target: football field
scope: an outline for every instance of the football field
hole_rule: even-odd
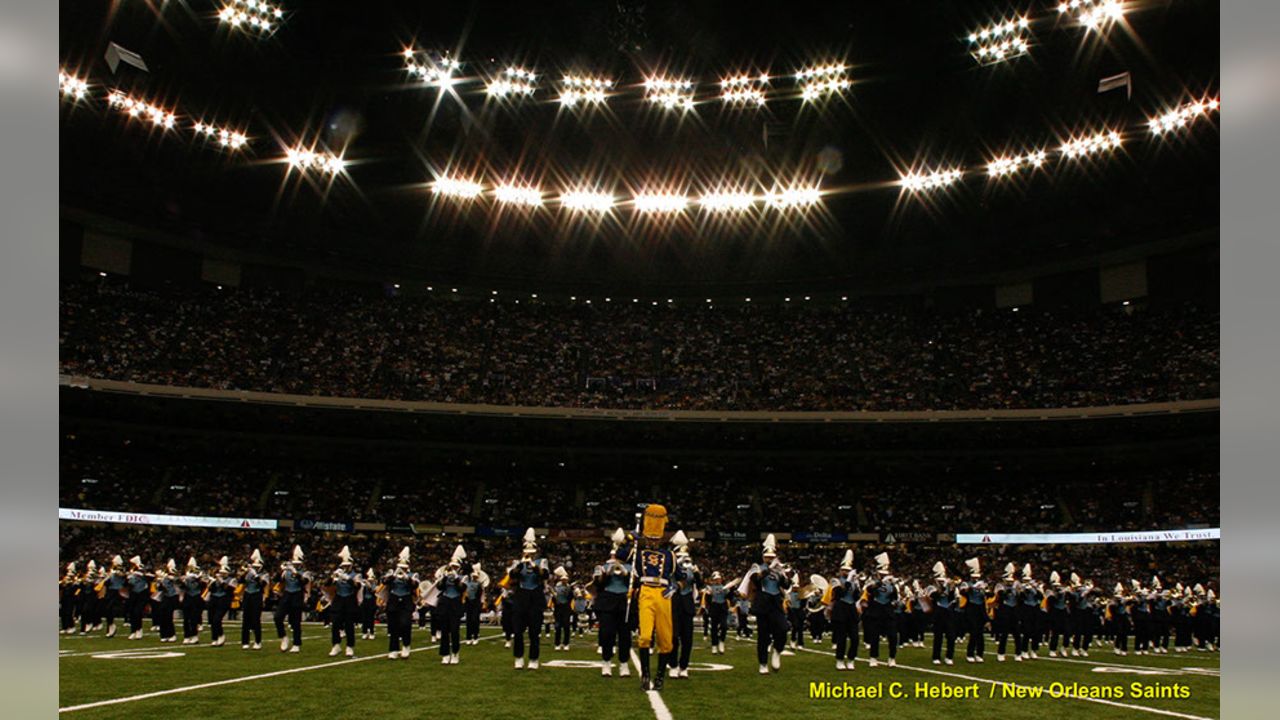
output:
[[[1219,718],[1220,655],[1210,652],[1117,657],[1108,646],[1095,647],[1088,658],[1048,658],[1044,647],[1038,661],[997,663],[989,650],[984,664],[967,664],[960,655],[954,666],[932,666],[928,648],[900,648],[897,667],[868,667],[866,648],[860,648],[856,671],[837,671],[829,640],[783,658],[781,672],[760,676],[753,641],[728,638],[725,655],[714,655],[698,631],[689,679],[668,679],[662,693],[642,693],[635,667],[630,678],[601,678],[593,635],[575,638],[571,651],[555,651],[544,638],[540,670],[516,670],[498,627],[484,626],[478,646],[462,645],[460,664],[444,666],[427,633],[415,631],[411,658],[391,662],[382,625],[376,641],[359,641],[356,658],[329,657],[329,630],[317,624],[306,624],[302,653],[282,654],[271,631],[259,652],[240,649],[238,624],[229,626],[228,646],[210,647],[206,630],[199,645],[161,644],[152,632],[140,641],[94,636],[60,636],[60,714],[86,720],[167,716],[216,717],[337,717],[416,718],[475,712],[511,718],[672,718],[829,717],[832,713],[867,712],[904,718],[959,717],[1041,718],[1054,713],[1104,718]]]

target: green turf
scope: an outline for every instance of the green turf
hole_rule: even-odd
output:
[[[441,666],[437,648],[421,646],[427,635],[414,631],[419,645],[408,661],[386,660],[387,643],[380,626],[378,640],[358,643],[359,663],[328,657],[328,629],[308,625],[302,654],[281,654],[270,630],[262,651],[241,651],[236,627],[228,635],[236,644],[210,648],[207,629],[199,646],[161,645],[152,633],[144,641],[95,637],[60,638],[60,706],[66,707],[296,668],[317,667],[306,671],[67,712],[76,718],[199,717],[347,717],[409,718],[441,716],[471,708],[500,711],[503,718],[652,718],[656,716],[636,677],[603,679],[596,668],[547,668],[548,660],[597,660],[591,637],[577,638],[570,652],[556,652],[543,640],[543,668],[535,672],[515,670],[500,637],[461,648],[461,665]],[[1219,654],[1201,653],[1116,657],[1108,648],[1096,648],[1086,662],[1050,660],[1044,651],[1039,661],[997,663],[990,653],[985,664],[930,665],[927,649],[902,648],[898,668],[868,668],[862,648],[856,672],[837,672],[829,643],[784,658],[780,674],[759,676],[754,643],[729,639],[726,656],[712,655],[700,635],[695,639],[694,669],[689,680],[669,680],[660,697],[674,718],[828,717],[835,712],[892,712],[895,718],[958,717],[1042,718],[1050,713],[1095,718],[1167,717],[1141,708],[1163,709],[1184,716],[1219,718]],[[1188,699],[1119,698],[1117,706],[1070,698],[1000,699],[1001,687],[979,682],[979,699],[931,699],[912,696],[917,682],[954,688],[972,684],[974,680],[934,674],[925,670],[1047,689],[1052,682],[1085,686],[1179,683],[1191,691]],[[899,682],[907,698],[811,700],[810,683],[823,681],[889,689]],[[183,654],[179,657],[147,659],[103,659],[94,653],[158,650]],[[1150,670],[1156,674],[1095,672],[1103,666]],[[729,671],[696,671],[699,662],[732,665]],[[498,628],[484,627],[482,637],[498,634]]]

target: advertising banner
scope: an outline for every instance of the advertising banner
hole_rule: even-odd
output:
[[[59,520],[141,525],[273,530],[278,528],[278,522],[274,519],[198,516],[173,515],[65,508],[58,508]]]
[[[961,544],[1116,544],[1162,542],[1184,542],[1214,540],[1220,540],[1220,528],[1207,528],[1203,529],[1077,533],[962,533],[956,535],[956,543]]]

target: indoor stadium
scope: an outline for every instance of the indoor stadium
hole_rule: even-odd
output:
[[[873,1],[766,6],[665,0],[534,3],[307,2],[293,0],[60,2],[58,713],[85,720],[163,716],[617,718],[825,717],[844,712],[899,717],[1220,718],[1219,285],[1219,5],[1201,0]]]

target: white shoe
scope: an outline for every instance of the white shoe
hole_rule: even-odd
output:
[[[106,635],[107,639],[108,638],[114,637],[116,633],[116,625],[113,623],[108,626],[108,629]]]
[[[535,670],[539,669],[539,660],[533,660],[529,662],[528,669]]]
[[[630,667],[625,661],[620,659],[619,670],[619,677],[630,677],[631,674]]]
[[[680,677],[683,679],[689,679],[689,672],[688,668],[680,668]]]
[[[841,671],[846,670],[845,661],[837,659],[836,662],[836,670]]]
[[[329,653],[329,657],[334,657],[340,654],[341,650],[341,644],[334,644],[331,649]]]
[[[516,670],[524,669],[525,665],[524,658],[523,657],[519,658],[516,658],[514,662],[514,666]]]
[[[1057,652],[1053,650],[1050,650],[1049,655],[1050,658],[1056,658],[1057,656]]]
[[[289,649],[290,641],[288,637],[280,639],[280,651],[285,652]]]
[[[1038,659],[1039,657],[1036,651],[1031,651],[1030,656],[1031,659]]]
[[[404,658],[408,658],[410,654],[410,649],[408,645],[404,645],[400,650],[400,657]]]
[[[1022,654],[1018,654],[1014,656],[1015,661],[1019,662],[1023,662],[1024,658]]]
[[[601,661],[601,673],[603,677],[612,677],[612,662]]]
[[[511,646],[511,641],[507,639],[504,643],[504,648],[508,648],[508,650]]]
[[[441,664],[446,665],[450,664],[450,656],[446,655],[441,657]]]
[[[944,658],[944,664],[945,664],[949,666],[954,665],[954,663],[953,659],[949,658]]]
[[[387,654],[388,659],[395,660],[400,657],[398,651],[392,651]]]
[[[242,644],[242,650],[249,650],[251,646],[248,644]]]
[[[1089,657],[1089,654],[1087,650],[1081,650],[1081,653],[1080,653],[1082,657]]]
[[[1001,654],[997,654],[997,661],[1000,662],[1004,662],[1006,658],[1005,659],[1005,655]]]
[[[261,643],[254,642],[252,646],[253,651],[254,650],[260,650],[262,647]]]
[[[769,675],[769,669],[767,665],[759,665],[759,674],[765,675]]]
[[[891,657],[888,661],[888,667],[895,667],[896,665],[896,659],[892,658]]]
[[[974,657],[970,656],[966,656],[966,661],[970,663],[974,663],[976,662]]]
[[[878,667],[879,663],[877,659],[875,658],[870,658],[868,662],[869,666],[873,668]]]
[[[725,654],[725,645],[723,642],[719,643],[719,651],[721,655]]]
[[[780,654],[783,656],[795,656],[796,653],[791,650],[787,649],[784,649]]]
[[[932,659],[932,664],[937,665],[941,665],[942,661],[939,659],[934,659],[933,661]]]
[[[975,659],[974,659],[976,663],[985,663],[984,656],[980,655],[975,657]]]
[[[300,653],[301,649],[300,650],[300,646],[295,645],[290,648],[289,652],[292,653]]]
[[[850,671],[856,670],[856,664],[854,658],[850,658],[846,660],[846,669]]]
[[[780,670],[780,666],[781,656],[779,652],[775,650],[771,652],[770,660],[770,664],[771,668],[775,671]]]
[[[351,657],[355,657],[355,653],[354,648],[348,646],[345,650],[345,656],[350,658]]]

